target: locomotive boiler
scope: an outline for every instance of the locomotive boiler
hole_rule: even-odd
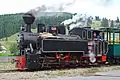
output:
[[[26,25],[24,31],[23,29],[19,32],[18,39],[19,51],[19,55],[15,58],[17,59],[12,62],[16,61],[16,67],[21,70],[30,69],[28,70],[35,69],[40,69],[46,67],[67,66],[75,65],[76,66],[84,64],[94,63],[98,63],[98,62],[102,63],[106,61],[107,45],[107,43],[103,40],[104,41],[97,40],[93,40],[93,32],[95,32],[94,30],[85,28],[75,28],[70,31],[68,35],[65,34],[65,30],[64,26],[46,26],[42,24],[39,24],[37,27],[37,32],[33,33],[32,31],[31,33],[31,25],[34,22],[35,18],[32,14],[26,13],[23,17],[24,21]],[[100,31],[96,31],[97,33]]]

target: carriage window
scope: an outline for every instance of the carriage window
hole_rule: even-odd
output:
[[[115,40],[119,40],[119,33],[115,33]]]
[[[112,32],[109,36],[110,39],[108,40],[113,40],[113,34]]]
[[[91,39],[92,37],[92,32],[90,31],[89,30],[87,35],[88,39]]]
[[[115,33],[114,40],[116,45],[117,44],[119,43],[119,33]]]
[[[107,32],[104,32],[104,40],[108,40],[107,39],[109,36],[108,37],[109,33],[107,36]]]
[[[82,37],[84,40],[86,36],[84,35],[86,34],[84,30],[82,33]]]

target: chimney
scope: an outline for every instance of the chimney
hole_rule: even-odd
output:
[[[24,14],[23,18],[26,25],[26,32],[31,32],[31,24],[33,24],[33,23],[35,19],[35,18],[32,14],[28,13],[27,13],[25,14]]]

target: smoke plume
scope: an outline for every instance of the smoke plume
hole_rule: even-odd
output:
[[[69,7],[74,4],[76,0],[74,0],[71,2],[64,3],[64,2],[59,4],[55,4],[50,6],[44,5],[37,7],[35,9],[31,9],[31,10],[27,12],[30,13],[31,13],[37,17],[38,17],[42,16],[38,14],[42,12],[65,12],[65,9]]]
[[[30,10],[29,12],[33,13],[36,17],[40,17],[42,15],[39,13],[44,12],[66,12],[77,13],[75,16],[74,14],[72,19],[70,19],[66,20],[61,23],[62,24],[71,26],[71,28],[75,27],[76,26],[85,26],[87,22],[88,17],[95,15],[93,16],[96,16],[97,15],[101,17],[111,17],[109,16],[113,13],[109,13],[112,11],[109,7],[113,5],[115,0],[74,0],[71,2],[62,3],[51,5],[52,6],[43,5],[39,7],[38,7],[35,9]],[[87,13],[88,13],[90,14],[88,15],[83,15]],[[55,15],[51,13],[51,16],[53,16]]]

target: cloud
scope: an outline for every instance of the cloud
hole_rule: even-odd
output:
[[[1,0],[0,7],[0,14],[8,13],[6,14],[13,13],[26,12],[30,10],[40,6],[45,5],[45,7],[50,7],[51,11],[61,11],[75,13],[86,13],[90,15],[96,15],[98,16],[111,18],[113,19],[117,17],[118,15],[119,17],[120,11],[119,12],[120,4],[120,0]]]
[[[76,0],[74,4],[72,6],[68,6],[64,11],[70,12],[73,13],[77,12],[78,13],[87,13],[89,15],[95,16],[95,15],[103,17],[106,17],[112,19],[116,19],[117,15],[118,17],[120,13],[119,9],[120,7],[120,0],[119,2],[116,0]]]

